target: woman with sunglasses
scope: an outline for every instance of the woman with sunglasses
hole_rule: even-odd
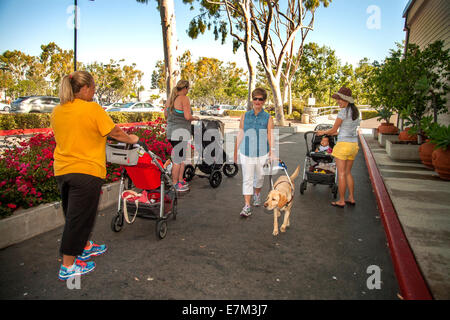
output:
[[[253,195],[253,206],[261,206],[261,198],[260,193],[264,182],[263,167],[268,157],[272,157],[272,140],[273,118],[263,108],[267,98],[267,92],[261,88],[256,88],[252,93],[252,98],[253,108],[241,116],[239,132],[235,146],[234,155],[234,162],[238,164],[238,152],[243,176],[243,193],[245,204],[240,214],[242,218],[251,216],[251,200]]]

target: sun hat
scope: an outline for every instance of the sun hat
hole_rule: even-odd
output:
[[[344,100],[350,103],[354,103],[354,100],[352,96],[352,92],[351,89],[345,87],[341,87],[338,92],[332,95],[332,98]]]

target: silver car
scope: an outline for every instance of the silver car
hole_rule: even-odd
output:
[[[28,96],[24,97],[20,97],[11,103],[11,112],[18,113],[47,113],[52,112],[54,107],[60,104],[60,99],[56,97],[46,96]]]

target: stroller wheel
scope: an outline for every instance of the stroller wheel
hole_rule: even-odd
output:
[[[167,233],[167,221],[163,219],[159,220],[158,220],[156,224],[156,235],[158,239],[164,239]]]
[[[300,186],[300,194],[304,194],[305,189],[306,191],[307,186],[307,182],[305,181],[303,181]]]
[[[223,173],[228,177],[233,177],[237,174],[239,170],[237,164],[233,163],[234,164],[225,164],[223,167]]]
[[[211,187],[216,188],[221,184],[222,179],[222,175],[220,171],[213,171],[209,178],[209,180]]]
[[[186,165],[185,168],[183,176],[186,181],[188,182],[192,180],[195,175],[195,168],[191,165]]]
[[[112,231],[116,232],[120,232],[123,226],[123,215],[119,214],[116,214],[112,219],[111,223],[111,227]]]

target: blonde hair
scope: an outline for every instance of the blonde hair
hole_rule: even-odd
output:
[[[86,86],[91,87],[94,83],[94,79],[92,75],[88,72],[84,71],[75,71],[63,77],[61,82],[59,94],[60,102],[61,106],[62,105],[68,102],[72,102],[75,98],[75,94],[79,92],[82,87]]]
[[[168,110],[169,112],[173,112],[174,104],[175,101],[178,96],[180,91],[185,88],[189,88],[189,81],[187,80],[181,80],[179,81],[178,81],[176,86],[172,91],[171,95],[168,101]]]

